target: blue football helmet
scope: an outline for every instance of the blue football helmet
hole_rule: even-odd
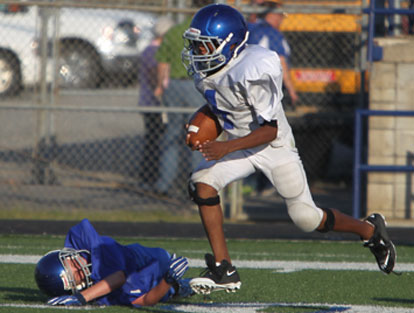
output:
[[[79,291],[90,287],[93,283],[90,277],[91,275],[91,269],[90,271],[91,264],[85,264],[81,259],[81,253],[91,254],[86,250],[76,250],[68,248],[63,248],[65,249],[51,251],[42,257],[37,264],[35,270],[35,280],[40,290],[49,296],[53,297],[68,294],[74,294]],[[69,257],[84,274],[85,280],[80,284],[76,284],[74,276],[69,266],[67,266],[65,260]]]
[[[184,48],[182,52],[182,61],[188,72],[191,76],[196,73],[200,73],[204,75],[209,75],[219,70],[231,60],[237,57],[238,53],[244,49],[248,36],[248,30],[246,22],[244,18],[240,12],[230,6],[222,4],[211,4],[199,10],[193,18],[189,28],[183,33],[184,43]]]

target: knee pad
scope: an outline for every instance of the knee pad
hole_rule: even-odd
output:
[[[303,202],[295,202],[288,205],[288,214],[298,228],[305,232],[311,232],[315,230],[319,226],[323,216],[323,212],[319,208],[315,207]]]
[[[335,221],[335,216],[332,210],[327,208],[320,208],[326,213],[327,217],[325,221],[325,224],[323,229],[317,230],[318,232],[325,233],[333,230],[334,229]]]
[[[198,196],[196,185],[194,184],[192,180],[189,180],[188,185],[188,190],[190,198],[193,202],[200,206],[212,206],[220,204],[220,199],[219,195],[218,195],[214,197],[206,198],[202,198]]]
[[[294,162],[286,164],[277,167],[272,170],[272,173],[274,185],[281,196],[286,199],[291,199],[299,196],[303,191],[305,187],[305,177],[304,172],[300,163],[298,162]]]

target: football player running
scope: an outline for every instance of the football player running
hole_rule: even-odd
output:
[[[223,229],[223,216],[218,192],[231,182],[244,178],[258,170],[263,172],[276,189],[287,205],[288,214],[297,227],[306,232],[318,231],[323,232],[333,231],[354,233],[359,236],[374,255],[381,271],[388,274],[393,271],[397,252],[387,233],[384,217],[379,214],[374,214],[362,221],[330,208],[320,208],[315,205],[311,195],[302,163],[295,145],[295,141],[282,106],[282,70],[279,57],[275,52],[257,45],[247,45],[248,33],[245,19],[237,10],[227,5],[213,4],[200,9],[193,18],[190,27],[183,35],[185,46],[182,54],[183,64],[194,78],[195,86],[207,101],[210,108],[215,114],[228,137],[228,141],[209,141],[197,144],[197,148],[205,158],[193,172],[189,184],[190,196],[198,206],[201,220],[214,255],[206,254],[207,269],[200,277],[192,279],[190,283],[195,292],[205,294],[215,290],[235,291],[241,287],[241,281],[238,273],[230,258]]]
[[[46,303],[53,306],[61,305],[70,306],[77,306],[95,303],[99,305],[125,305],[137,307],[154,305],[159,302],[164,302],[174,297],[187,297],[194,294],[189,285],[189,279],[181,279],[189,267],[187,258],[171,256],[165,249],[145,247],[139,244],[121,245],[111,238],[106,236],[100,236],[87,219],[85,219],[70,229],[65,240],[64,249],[49,252],[39,260],[35,269],[35,279],[39,289],[52,298]]]

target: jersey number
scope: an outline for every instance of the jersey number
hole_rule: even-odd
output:
[[[224,122],[224,129],[233,129],[234,127],[233,123],[227,118],[228,112],[218,109],[217,104],[216,97],[216,91],[214,90],[206,90],[205,93],[205,97],[207,100],[212,106],[213,113],[217,115],[221,116]]]

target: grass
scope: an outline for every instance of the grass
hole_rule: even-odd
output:
[[[303,241],[281,240],[239,240],[229,239],[228,244],[233,260],[295,260],[300,261],[349,262],[373,262],[373,255],[366,248],[362,248],[361,242],[357,241],[353,242],[347,241],[311,241],[307,240]],[[64,236],[24,235],[0,235],[0,254],[31,254],[42,255],[48,251],[62,247],[64,240]],[[184,239],[117,237],[113,237],[123,244],[128,244],[138,242],[146,246],[153,246],[162,247],[177,254],[192,258],[203,258],[204,254],[210,250],[207,240],[201,239]],[[405,263],[411,263],[414,259],[414,246],[398,246],[398,262]]]
[[[243,302],[270,303],[280,303],[257,309],[261,312],[289,313],[294,312],[323,312],[333,304],[338,304],[343,308],[347,305],[372,305],[390,307],[414,308],[414,301],[412,287],[414,272],[407,272],[400,276],[394,275],[384,275],[380,272],[371,271],[307,270],[285,273],[272,270],[238,268],[243,284],[242,289],[233,295],[222,292],[214,293],[208,297],[197,295],[182,303],[211,305],[214,309],[214,304]],[[302,241],[272,240],[228,240],[230,252],[237,265],[237,260],[276,260],[317,261],[374,262],[373,255],[358,242]],[[0,264],[0,303],[37,304],[44,304],[47,298],[38,291],[33,278],[34,264]],[[1,235],[0,240],[0,254],[31,254],[40,255],[50,250],[60,248],[64,241],[64,236]],[[118,237],[118,241],[124,244],[136,242],[149,246],[161,246],[172,252],[194,258],[202,258],[205,252],[210,251],[206,240],[163,239],[139,238],[126,238]],[[20,312],[35,313],[63,312],[59,308],[14,308],[0,306],[0,313]],[[414,258],[414,246],[398,246],[399,262],[411,263]],[[137,312],[137,309],[125,307],[108,307],[106,308],[94,308],[86,311],[112,313]],[[138,310],[140,312],[172,312],[164,305],[160,304],[154,307]],[[191,268],[185,276],[191,277],[199,274],[200,268]],[[324,303],[315,308],[314,303]],[[230,307],[228,312],[233,312]]]

